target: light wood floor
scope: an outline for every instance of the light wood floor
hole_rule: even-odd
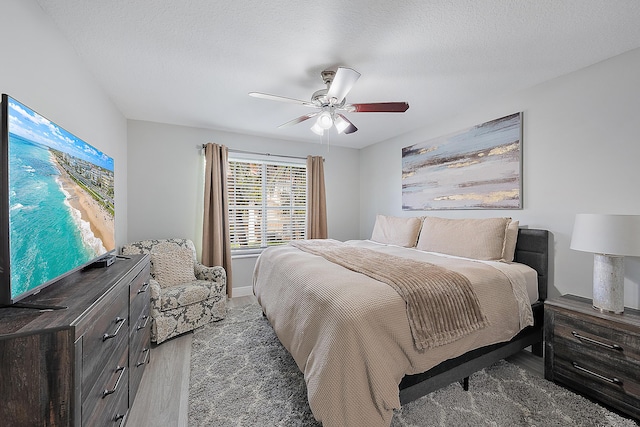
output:
[[[127,422],[128,427],[153,427],[157,426],[170,427],[174,426],[181,427],[188,427],[188,403],[192,333],[187,333],[169,340],[158,346],[152,346],[151,359],[146,369]],[[527,351],[523,351],[507,359],[520,366],[524,369],[539,377],[543,377],[543,360]],[[256,302],[255,297],[250,296],[232,298],[229,302],[229,307],[237,307]]]

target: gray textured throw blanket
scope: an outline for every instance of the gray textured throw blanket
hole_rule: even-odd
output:
[[[468,279],[463,275],[438,265],[390,255],[364,248],[350,246],[334,240],[306,240],[289,243],[302,250],[322,257],[332,262],[390,285],[405,301],[408,320],[416,349],[422,350],[448,344],[476,330],[486,327],[489,323],[481,310],[477,296]]]

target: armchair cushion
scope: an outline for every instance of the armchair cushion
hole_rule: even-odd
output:
[[[193,253],[188,249],[180,248],[169,251],[156,252],[152,250],[150,254],[151,260],[154,267],[155,278],[159,283],[162,288],[170,287],[176,285],[190,283],[196,281],[194,270],[194,266]]]
[[[163,289],[161,293],[160,310],[163,311],[185,306],[203,301],[211,297],[214,290],[213,295],[215,295],[215,284],[207,281],[196,281],[187,284],[177,285],[166,288]]]

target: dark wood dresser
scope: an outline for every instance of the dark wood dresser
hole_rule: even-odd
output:
[[[21,303],[68,307],[60,310],[44,311],[27,308],[5,307],[0,310],[0,424],[15,426],[116,426],[124,425],[150,355],[149,286],[149,255],[138,255],[124,259],[118,258],[114,264],[106,268],[87,269],[73,273],[44,289],[39,294],[23,299]]]
[[[572,389],[586,396],[601,402],[636,419],[640,419],[640,311],[626,308],[623,315],[602,313],[592,308],[592,300],[570,295],[545,301],[545,378]]]

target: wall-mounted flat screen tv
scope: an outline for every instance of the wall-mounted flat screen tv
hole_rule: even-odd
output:
[[[13,304],[102,257],[111,256],[115,249],[114,207],[114,160],[110,157],[8,95],[2,94],[0,173],[0,305]]]

